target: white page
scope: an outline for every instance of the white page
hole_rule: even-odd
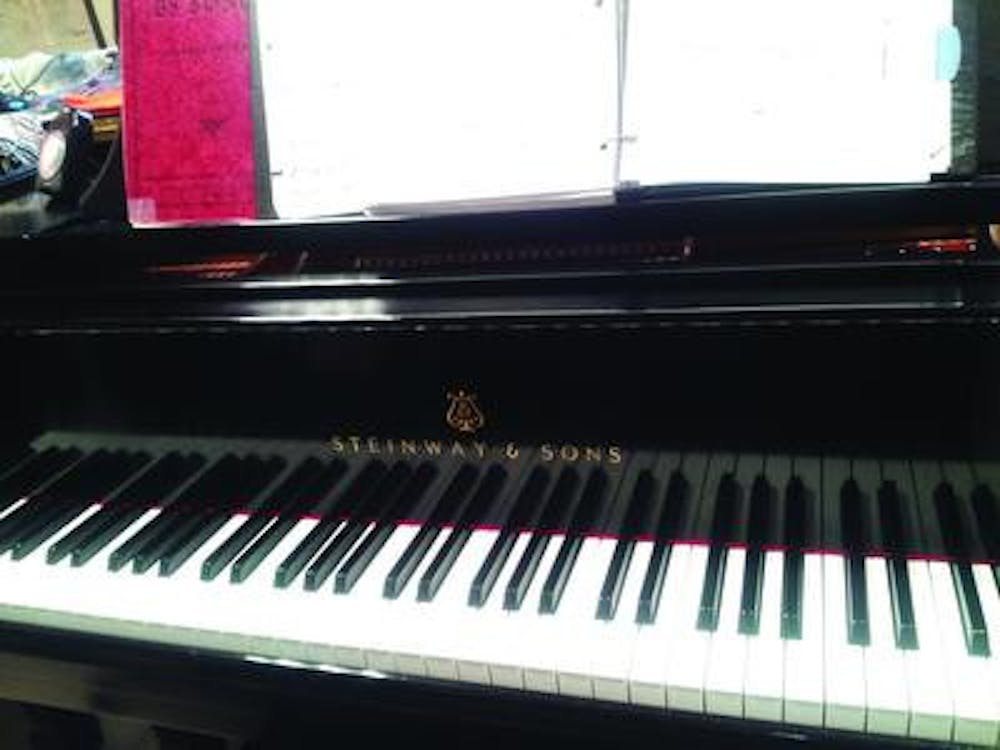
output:
[[[951,25],[952,0],[631,0],[624,135],[635,138],[624,147],[622,177],[645,185],[692,181],[751,182],[868,182],[925,181],[932,171],[946,171],[950,164],[950,85],[936,79],[937,34]]]
[[[610,188],[612,147],[615,87],[614,2],[581,0],[258,0],[257,17],[273,200],[279,217],[306,217],[357,211],[373,204],[463,200]]]

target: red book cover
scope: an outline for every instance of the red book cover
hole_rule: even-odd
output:
[[[120,26],[124,92],[123,116],[125,175],[130,220],[138,224],[166,222],[209,222],[255,218],[256,214],[253,115],[252,108],[249,0],[122,0]]]

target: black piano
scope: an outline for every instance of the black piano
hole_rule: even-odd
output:
[[[921,187],[794,190],[647,200],[606,207],[375,222],[142,230],[94,226],[2,241],[0,291],[0,697],[56,712],[221,738],[231,747],[287,747],[337,743],[733,747],[997,745],[1000,715],[1000,253],[989,232],[1000,194],[988,184],[937,183]]]

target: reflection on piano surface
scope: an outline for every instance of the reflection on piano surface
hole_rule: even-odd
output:
[[[51,432],[8,454],[0,478],[0,585],[0,618],[17,622],[228,652],[250,660],[454,681],[687,712],[980,745],[995,745],[1000,724],[1000,549],[1000,462],[814,457],[809,455],[636,451],[619,463],[548,460],[528,448],[513,458],[339,456],[322,443]]]

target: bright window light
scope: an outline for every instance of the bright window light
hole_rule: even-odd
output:
[[[647,184],[693,181],[766,182],[867,182],[926,181],[931,173],[950,167],[950,84],[936,79],[939,39],[952,22],[952,0],[631,0],[625,134],[635,139],[624,151],[622,177]]]
[[[645,185],[684,182],[922,182],[950,167],[950,84],[955,52],[949,0],[299,0],[257,0],[257,18],[273,199],[279,217],[305,217],[371,211],[379,206],[488,201],[519,196],[609,196],[616,180]],[[620,49],[625,49],[624,90],[618,86]],[[621,163],[615,167],[618,136],[622,136]]]
[[[613,108],[615,64],[614,3],[589,0],[362,0],[258,0],[258,23],[274,202],[280,216],[304,216],[356,211],[372,204],[452,200],[611,188],[610,150],[605,145],[614,134]]]

